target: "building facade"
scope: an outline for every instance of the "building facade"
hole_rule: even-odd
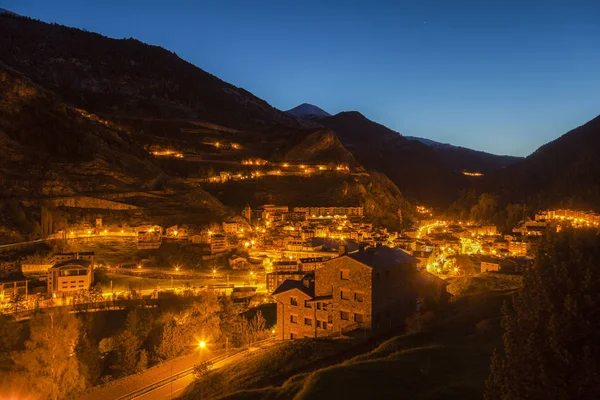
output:
[[[360,250],[323,262],[321,266],[313,272],[306,274],[301,281],[285,281],[275,291],[272,296],[277,300],[278,323],[278,339],[286,339],[327,336],[335,334],[343,334],[358,330],[381,332],[402,325],[407,317],[415,312],[417,304],[417,260],[401,250],[382,247]]]
[[[93,265],[91,261],[84,259],[72,259],[56,263],[53,267],[48,270],[48,292],[54,295],[71,293],[83,290],[89,290],[93,283]]]

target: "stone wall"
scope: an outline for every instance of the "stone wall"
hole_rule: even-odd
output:
[[[315,337],[315,330],[316,326],[315,315],[315,310],[311,307],[305,307],[305,301],[310,300],[310,296],[299,290],[291,290],[277,295],[277,338],[281,340],[291,339],[293,334],[294,338]],[[291,305],[291,298],[295,298],[298,305]],[[296,323],[291,323],[290,317],[293,315],[296,319]],[[311,324],[307,326],[305,319],[311,320]]]
[[[371,268],[346,256],[342,256],[325,262],[321,268],[315,270],[315,297],[332,295],[333,313],[333,329],[338,331],[357,325],[362,321],[362,328],[370,329],[372,318],[372,272]],[[344,312],[346,319],[342,319],[342,312]],[[342,279],[342,271],[344,271],[344,276]],[[342,298],[342,291],[345,297]]]
[[[417,301],[417,289],[415,285],[417,272],[416,268],[416,264],[405,264],[393,266],[377,268],[373,270],[373,329],[383,331],[401,326],[405,321],[408,316],[412,315],[416,311]]]

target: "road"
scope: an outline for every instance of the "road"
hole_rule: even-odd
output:
[[[194,378],[190,371],[193,366],[203,359],[214,360],[211,369],[216,369],[240,359],[250,352],[259,350],[277,343],[273,338],[261,342],[258,342],[246,350],[240,350],[227,357],[220,351],[212,352],[208,351],[203,354],[198,352],[159,364],[140,373],[121,378],[104,385],[92,388],[89,392],[80,397],[80,400],[105,400],[158,399],[162,400],[178,397],[186,387],[192,383]],[[171,397],[171,388],[174,392]]]
[[[132,397],[132,399],[155,400],[173,399],[179,396],[187,386],[189,386],[194,381],[194,377],[191,373],[176,380],[159,387],[147,393],[138,396]],[[233,355],[217,362],[211,366],[211,370],[218,369],[230,363],[238,360],[244,357],[247,353],[247,351],[243,351]]]

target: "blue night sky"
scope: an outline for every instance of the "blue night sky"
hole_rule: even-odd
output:
[[[500,154],[527,155],[541,145],[600,114],[600,2],[571,0],[387,1],[274,1],[252,0],[239,1],[123,0],[0,0],[0,7],[41,20],[82,28],[116,38],[131,37],[175,51],[181,57],[233,84],[247,89],[276,107],[285,110],[304,102],[315,104],[333,114],[344,110],[358,110],[369,118],[407,135],[418,136]]]

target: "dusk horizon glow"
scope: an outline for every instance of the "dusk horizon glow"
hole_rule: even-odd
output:
[[[589,0],[569,4],[556,1],[523,4],[513,1],[490,5],[472,1],[463,1],[449,5],[438,0],[419,4],[380,2],[376,7],[352,2],[322,4],[314,1],[290,4],[262,0],[251,4],[231,0],[208,4],[185,1],[162,2],[112,1],[83,3],[71,0],[57,2],[4,0],[0,7],[28,17],[84,29],[115,38],[133,37],[149,44],[162,46],[202,69],[265,100],[280,110],[290,109],[302,103],[314,104],[332,114],[344,111],[359,111],[368,118],[407,136],[416,136],[497,154],[527,156],[541,146],[600,114],[600,55],[598,51],[600,5]]]

